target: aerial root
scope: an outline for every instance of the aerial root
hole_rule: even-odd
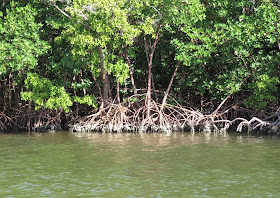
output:
[[[204,132],[224,132],[235,129],[238,132],[246,132],[262,131],[268,133],[280,133],[280,113],[278,112],[270,116],[263,119],[254,117],[249,120],[239,117],[232,120],[228,119],[227,111],[217,111],[206,115],[201,112],[185,108],[178,104],[174,105],[166,103],[163,108],[162,105],[151,100],[150,113],[147,117],[147,107],[145,100],[138,96],[137,100],[134,100],[132,96],[125,101],[117,104],[113,103],[109,103],[104,107],[99,109],[99,111],[86,116],[80,117],[74,110],[62,116],[63,110],[55,110],[41,109],[36,111],[26,105],[19,109],[11,109],[0,112],[0,131],[14,130],[29,131],[57,131],[62,129],[61,122],[62,117],[67,118],[66,123],[70,131],[77,132],[87,132],[91,131],[100,132],[151,132],[162,132],[169,133],[177,131]]]
[[[12,109],[6,110],[0,113],[0,130],[2,131],[6,131],[10,130],[15,131],[19,130],[22,131],[36,131],[40,132],[47,131],[55,131],[62,130],[60,117],[62,112],[62,110],[53,110],[43,109],[37,110],[37,111],[27,106],[24,106],[18,109]]]
[[[263,121],[255,117],[250,120],[249,121],[243,118],[237,118],[233,120],[228,120],[226,117],[225,112],[215,112],[215,114],[204,115],[203,113],[181,107],[181,106],[166,104],[164,108],[161,111],[161,104],[159,104],[154,101],[151,102],[151,112],[149,117],[146,116],[147,107],[144,102],[137,102],[137,109],[133,103],[128,101],[118,104],[111,103],[97,113],[86,117],[72,125],[69,126],[71,131],[82,132],[96,131],[103,132],[141,132],[139,133],[148,132],[164,132],[168,133],[176,131],[189,131],[193,132],[197,131],[206,132],[225,132],[233,125],[237,125],[236,131],[240,132],[246,129],[249,133],[251,131],[264,129],[264,127],[270,127],[273,132],[279,132],[280,128],[280,119],[275,122]]]
[[[161,109],[161,105],[152,100],[151,105],[151,112],[149,117],[146,116],[147,108],[144,102],[138,101],[136,108],[133,102],[126,102],[128,101],[118,104],[111,103],[96,113],[86,117],[69,126],[70,131],[83,132],[95,131],[104,132],[141,132],[139,133],[148,132],[164,132],[169,133],[175,131],[189,131],[196,132],[194,131],[209,132],[224,132],[228,130],[231,125],[237,125],[236,131],[241,132],[246,128],[248,132],[270,126],[275,131],[280,130],[279,121],[273,123],[268,121],[263,121],[255,117],[250,120],[249,121],[243,118],[237,118],[231,121],[227,119],[224,112],[206,115],[205,115],[200,112],[184,108],[180,106],[167,104]]]

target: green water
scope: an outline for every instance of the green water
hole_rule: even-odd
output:
[[[0,197],[280,197],[280,138],[275,136],[258,137],[236,134],[205,134],[175,133],[170,135],[162,134],[101,134],[97,133],[77,134],[66,132],[56,132],[58,133],[32,134],[0,134]]]

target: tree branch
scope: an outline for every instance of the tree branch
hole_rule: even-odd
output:
[[[72,18],[71,17],[57,6],[53,0],[49,0],[55,8],[59,10],[62,14],[68,18]]]

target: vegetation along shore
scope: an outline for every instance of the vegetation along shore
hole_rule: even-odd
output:
[[[68,130],[82,132],[94,131],[111,132],[155,132],[192,131],[217,132],[230,130],[239,131],[263,131],[267,133],[280,133],[280,2],[275,0],[241,1],[219,0],[84,0],[44,0],[18,1],[2,0],[0,9],[0,131],[29,131]]]

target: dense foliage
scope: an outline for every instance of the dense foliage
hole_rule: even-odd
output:
[[[0,100],[2,113],[15,109],[34,108],[37,112],[45,108],[58,113],[65,112],[65,117],[72,116],[87,115],[108,101],[118,103],[125,101],[134,94],[148,92],[148,101],[154,98],[157,102],[161,102],[175,68],[173,84],[168,94],[182,105],[204,112],[214,110],[226,97],[230,98],[227,102],[236,108],[252,109],[265,114],[279,111],[280,91],[280,2],[272,0],[242,0],[238,1],[224,0],[96,0],[33,0],[31,1],[2,1],[0,13]],[[135,96],[129,100],[139,100]],[[173,100],[168,100],[169,103],[176,104]]]

